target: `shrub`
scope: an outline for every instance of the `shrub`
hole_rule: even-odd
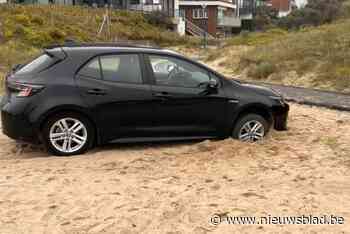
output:
[[[53,29],[49,31],[49,34],[53,41],[57,42],[61,42],[65,40],[66,36],[66,33],[65,32],[58,29]]]
[[[26,43],[32,46],[39,47],[39,48],[47,46],[53,43],[54,43],[54,41],[51,37],[48,31],[35,31],[30,28],[26,28],[24,33],[24,37],[23,38]]]
[[[15,33],[16,37],[20,37],[25,35],[27,28],[24,26],[20,24],[16,24],[14,30],[14,35]]]
[[[17,14],[19,15],[14,15],[14,18],[15,22],[24,26],[29,26],[31,21],[29,16],[24,14]]]
[[[276,71],[276,66],[268,62],[263,62],[256,65],[250,66],[247,75],[250,77],[258,79],[262,79],[267,78]]]
[[[323,24],[330,23],[334,21],[341,16],[342,12],[342,0],[309,0],[307,5],[303,8],[295,10],[290,14],[286,17],[281,18],[277,23],[278,26],[290,29],[303,27],[308,25],[317,26]]]
[[[32,16],[31,23],[41,26],[44,25],[44,19],[42,17],[38,16],[34,16],[33,18]]]
[[[343,3],[343,7],[341,9],[341,17],[344,18],[350,18],[350,1],[346,1]]]
[[[146,14],[145,17],[146,21],[151,24],[154,25],[165,28],[171,28],[172,26],[173,25],[171,20],[164,12],[160,11],[155,11],[149,14]]]
[[[275,28],[271,28],[273,29],[270,29],[265,32],[249,32],[245,31],[243,32],[238,36],[236,36],[227,40],[226,43],[228,45],[244,45],[255,46],[269,43],[277,40],[287,35],[287,31],[283,29]]]
[[[260,6],[258,7],[257,7],[253,21],[253,23],[255,30],[265,30],[273,25],[275,20],[277,20],[278,16],[278,11],[270,7],[266,6]]]

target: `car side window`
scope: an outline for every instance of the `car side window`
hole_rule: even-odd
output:
[[[150,55],[149,58],[155,79],[156,85],[170,86],[190,88],[204,88],[210,79],[208,72],[200,67],[186,61],[179,59],[167,56],[154,55]]]
[[[88,63],[80,70],[78,74],[82,76],[90,78],[101,79],[101,74],[100,69],[99,58],[95,58]]]
[[[101,56],[100,59],[102,71],[103,79],[109,81],[127,83],[142,83],[142,76],[140,63],[138,55],[134,54],[121,54],[119,55],[115,55]]]

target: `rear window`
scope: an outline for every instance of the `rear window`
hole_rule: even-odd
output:
[[[24,74],[37,73],[42,71],[50,66],[56,62],[57,62],[57,58],[56,58],[45,53],[35,59],[31,62],[25,65],[17,71],[16,70],[16,74],[20,74],[18,75]]]
[[[101,75],[99,59],[97,58],[93,60],[86,65],[79,71],[79,75],[84,76],[90,78],[92,78],[101,79]]]
[[[95,58],[86,64],[78,73],[80,76],[90,78],[97,79],[101,79],[107,81],[125,83],[141,84],[143,82],[142,79],[141,67],[138,54],[117,54],[115,55],[108,55],[102,56]]]

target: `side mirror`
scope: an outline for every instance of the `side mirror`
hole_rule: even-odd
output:
[[[218,87],[218,83],[216,79],[210,79],[208,83],[208,88],[212,89],[216,89]]]

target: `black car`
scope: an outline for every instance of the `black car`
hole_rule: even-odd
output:
[[[289,106],[280,95],[272,90],[227,79],[218,73],[200,63],[191,60],[175,52],[163,49],[138,46],[110,44],[71,44],[46,48],[42,54],[28,64],[16,66],[6,77],[6,92],[1,103],[1,116],[3,133],[11,138],[20,140],[43,143],[51,153],[58,155],[68,155],[81,154],[93,146],[108,143],[160,141],[233,137],[245,141],[257,141],[262,139],[272,126],[278,130],[286,130]]]

